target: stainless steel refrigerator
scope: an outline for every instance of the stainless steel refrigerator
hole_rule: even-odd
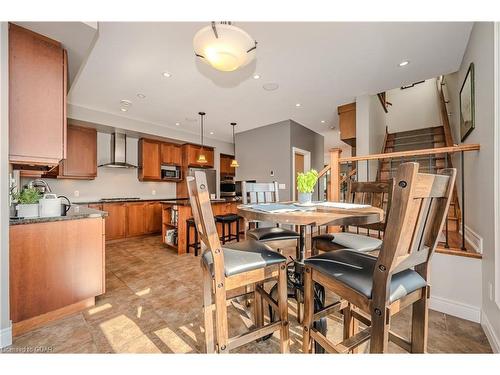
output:
[[[217,190],[216,185],[217,187],[216,176],[216,170],[214,169],[192,168],[188,168],[188,175],[190,176],[194,176],[194,172],[196,171],[200,171],[205,173],[206,175],[207,182],[210,195],[211,194],[217,194]]]

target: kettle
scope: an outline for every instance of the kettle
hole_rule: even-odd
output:
[[[59,198],[56,194],[50,193],[46,193],[39,201],[39,217],[50,217],[65,216],[69,209],[71,204],[68,198],[64,196],[59,196]],[[69,204],[63,204],[61,199],[65,199]]]

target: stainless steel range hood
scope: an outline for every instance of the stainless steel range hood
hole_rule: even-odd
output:
[[[99,167],[126,168],[137,168],[137,166],[127,163],[126,158],[126,134],[122,133],[115,132],[115,133],[111,135],[111,162],[99,165]]]

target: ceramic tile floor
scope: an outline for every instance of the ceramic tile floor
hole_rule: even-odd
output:
[[[106,245],[106,294],[97,297],[96,306],[15,338],[13,345],[6,350],[13,352],[35,347],[57,353],[204,353],[204,332],[203,328],[200,259],[191,255],[178,256],[172,251],[163,247],[158,236],[130,240]],[[481,325],[431,310],[429,314],[429,330],[428,353],[492,353]],[[240,304],[235,303],[229,310],[229,327],[231,336],[242,332],[253,323]],[[279,337],[277,332],[272,338],[264,342],[253,342],[235,351],[241,353],[279,353]],[[400,334],[408,335],[410,328],[410,313],[408,309],[393,318],[392,329]],[[292,352],[301,352],[301,329],[292,315],[290,330]],[[340,342],[342,331],[340,322],[334,319],[328,319],[328,336]],[[390,353],[404,353],[402,349],[390,343]],[[295,315],[295,304],[290,300],[290,314]],[[359,351],[367,352],[367,342]]]

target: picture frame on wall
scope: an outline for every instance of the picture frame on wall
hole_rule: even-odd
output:
[[[475,127],[475,107],[474,72],[474,65],[475,64],[471,63],[468,70],[460,91],[459,99],[460,107],[460,130],[461,142],[463,142],[469,135]]]

